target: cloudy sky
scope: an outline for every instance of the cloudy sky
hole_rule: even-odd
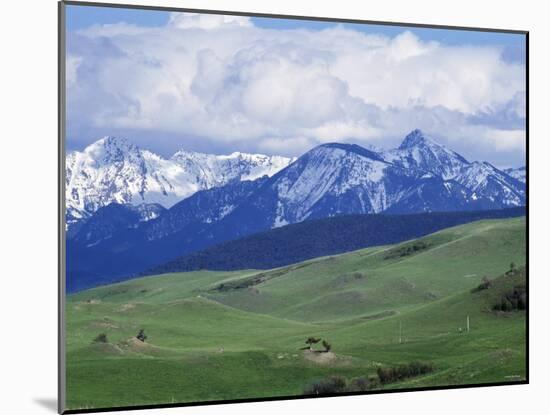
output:
[[[367,25],[136,10],[68,5],[67,22],[67,141],[69,149],[79,149],[105,135],[124,136],[139,145],[167,156],[180,148],[215,153],[242,151],[287,155],[298,155],[323,142],[348,142],[385,148],[396,147],[410,130],[417,128],[472,160],[487,160],[500,167],[525,165],[525,40],[524,35],[375,25]]]

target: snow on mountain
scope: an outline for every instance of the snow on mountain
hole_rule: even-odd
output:
[[[364,212],[382,212],[391,202],[385,189],[385,170],[392,166],[380,158],[378,154],[357,146],[333,143],[319,146],[308,152],[289,168],[271,186],[276,192],[278,201],[277,214],[273,225],[278,226],[288,223],[300,222],[315,213],[315,206],[319,207],[332,198],[331,205],[322,210],[330,210],[329,214],[336,214],[345,213],[350,208]],[[344,200],[346,195],[352,192],[356,192],[359,206],[340,206],[338,199]]]
[[[153,220],[157,218],[167,210],[161,204],[149,204],[143,203],[138,205],[131,205],[131,209],[137,213],[139,222],[147,222]]]
[[[424,135],[422,131],[416,129],[407,135],[401,144],[398,149],[391,150],[383,154],[384,159],[395,164],[407,169],[433,173],[433,174],[446,180],[456,177],[469,162],[464,157],[440,144],[428,137]]]
[[[526,169],[524,165],[523,167],[515,168],[509,168],[504,170],[505,173],[514,178],[522,182],[522,183],[526,183]]]
[[[439,177],[427,175],[420,178],[416,183],[401,194],[396,203],[392,204],[384,213],[399,214],[409,214],[413,212],[418,213],[423,212],[464,211],[491,208],[477,203],[474,204],[470,198],[471,192],[466,188],[453,180],[446,181]]]
[[[67,154],[67,223],[87,218],[98,209],[111,203],[139,205],[154,203],[169,207],[199,191],[225,185],[234,181],[246,181],[265,176],[271,177],[264,191],[251,201],[258,212],[264,211],[266,220],[276,227],[312,218],[351,213],[377,213],[389,210],[409,211],[425,211],[507,207],[525,205],[525,184],[521,180],[522,168],[512,171],[519,179],[484,162],[470,162],[457,153],[438,143],[417,129],[408,134],[396,150],[379,151],[350,144],[331,143],[318,146],[297,159],[236,152],[228,155],[215,155],[180,150],[167,160],[147,150],[143,150],[121,138],[106,137],[89,146],[84,151]],[[213,207],[201,201],[205,213],[204,220],[219,221],[242,203],[232,196],[232,203]]]
[[[179,151],[169,159],[165,159],[147,150],[143,150],[125,139],[107,136],[85,148],[82,152],[70,152],[66,158],[66,192],[67,220],[69,224],[88,217],[100,208],[113,202],[133,205],[157,203],[165,207],[169,207],[200,190],[224,185],[233,180],[250,180],[266,175],[270,176],[291,163],[294,159],[278,156],[268,156],[257,154],[235,153],[228,155],[215,155],[198,153],[187,151]]]
[[[270,179],[261,193],[251,198],[241,209],[263,213],[265,219],[273,228],[310,219],[345,214],[392,212],[404,213],[458,210],[493,209],[525,205],[525,185],[488,163],[470,162],[460,155],[427,137],[420,130],[413,130],[396,150],[377,152],[355,145],[334,143],[321,145],[311,150]]]
[[[483,198],[499,204],[502,207],[520,206],[525,204],[525,187],[523,183],[512,177],[504,172],[499,170],[487,162],[473,162],[462,170],[455,180],[467,188],[472,192],[471,199],[476,200]]]
[[[295,160],[286,157],[278,156],[268,156],[260,154],[251,154],[236,152],[229,155],[217,155],[192,152],[181,150],[172,155],[171,160],[195,177],[204,189],[222,185],[234,180],[253,180],[265,175],[271,176]]]

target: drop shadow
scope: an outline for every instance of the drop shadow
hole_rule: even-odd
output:
[[[51,411],[52,412],[57,413],[58,408],[57,405],[57,399],[53,398],[36,398],[35,397],[34,402],[43,407]]]

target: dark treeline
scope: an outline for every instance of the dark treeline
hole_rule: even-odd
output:
[[[401,215],[348,215],[307,221],[255,234],[244,238],[223,243],[179,258],[145,272],[144,275],[191,271],[204,269],[213,270],[266,269],[279,267],[317,257],[342,253],[373,246],[392,244],[420,237],[450,227],[484,219],[495,219],[525,216],[525,207],[508,209],[466,212],[441,212]],[[412,254],[428,247],[415,245],[410,252],[396,252],[395,256],[403,256]]]

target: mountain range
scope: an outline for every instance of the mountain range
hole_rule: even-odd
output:
[[[69,282],[81,278],[93,284],[134,275],[147,269],[223,242],[238,239],[256,233],[308,220],[358,214],[405,214],[425,212],[472,211],[509,208],[526,205],[526,184],[520,170],[503,171],[484,161],[470,161],[427,136],[417,129],[408,134],[397,149],[377,151],[352,144],[334,143],[324,144],[310,150],[297,159],[236,153],[229,156],[218,156],[180,151],[167,161],[120,139],[104,138],[80,153],[69,154],[67,164],[67,221],[77,225],[70,233],[67,246]]]
[[[162,157],[148,150],[144,150],[123,138],[107,136],[86,147],[83,151],[74,151],[67,154],[66,161],[66,217],[69,225],[89,217],[100,208],[112,203],[126,204],[157,203],[167,208],[198,191],[226,184],[235,180],[252,180],[266,175],[270,176],[291,163],[294,159],[286,157],[235,152],[228,155],[216,155],[180,150],[168,159]]]

